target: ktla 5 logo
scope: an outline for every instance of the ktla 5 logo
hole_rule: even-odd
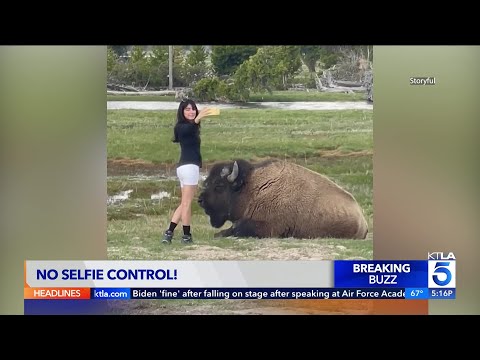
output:
[[[428,288],[456,288],[456,261],[433,261],[429,260],[428,263]]]

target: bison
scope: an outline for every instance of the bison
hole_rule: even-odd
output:
[[[289,237],[300,238],[321,238],[328,237],[335,238],[364,239],[368,231],[368,226],[361,208],[353,196],[325,176],[293,163],[280,160],[270,160],[259,163],[252,163],[245,160],[238,160],[230,162],[215,163],[210,170],[198,199],[199,204],[210,218],[211,225],[216,228],[222,227],[227,220],[232,221],[232,226],[215,234],[215,238],[228,236],[264,238],[268,237],[285,238]]]

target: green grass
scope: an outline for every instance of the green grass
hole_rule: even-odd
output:
[[[250,160],[271,157],[301,161],[308,165],[310,159],[323,156],[326,151],[335,151],[339,154],[354,152],[369,151],[373,149],[372,119],[373,111],[367,110],[324,111],[259,109],[229,109],[222,111],[220,116],[207,118],[202,123],[202,153],[204,161],[208,163],[220,160],[228,160],[238,157]],[[178,159],[179,146],[171,142],[176,111],[107,110],[107,149],[109,159],[119,158],[140,159],[154,163],[174,164]]]
[[[166,101],[164,102],[176,101],[175,96],[171,95],[107,95],[107,101]]]
[[[321,92],[314,90],[307,91],[273,91],[271,95],[267,92],[263,93],[251,93],[249,101],[252,102],[284,102],[307,101],[366,101],[366,97],[365,93],[355,93],[351,94],[343,93],[335,93]],[[175,96],[169,95],[107,95],[107,101],[176,101]]]
[[[254,102],[265,102],[274,101],[283,102],[306,101],[366,101],[366,93],[354,93],[350,94],[346,93],[335,93],[321,92],[314,90],[307,91],[273,91],[272,94],[267,93],[255,94],[251,94],[249,101]]]
[[[142,178],[135,177],[135,172],[122,176],[109,176],[107,180],[107,190],[109,197],[125,190],[132,190],[128,200],[107,206],[108,221],[107,238],[109,259],[182,260],[202,259],[229,260],[256,259],[304,259],[321,257],[327,259],[372,258],[373,204],[373,112],[369,110],[319,111],[297,111],[266,109],[230,109],[221,111],[220,116],[206,118],[202,123],[202,152],[205,164],[204,171],[215,161],[239,158],[254,160],[265,158],[287,159],[326,175],[353,194],[363,209],[369,224],[370,233],[367,240],[318,239],[314,240],[290,239],[214,239],[214,233],[220,230],[212,228],[207,217],[195,201],[192,205],[192,217],[194,245],[183,245],[177,240],[182,231],[177,231],[176,240],[169,246],[161,245],[160,240],[180,199],[177,179],[169,174],[162,173],[161,169],[172,168],[179,158],[179,146],[171,142],[175,111],[107,110],[107,147],[108,159],[130,159],[149,164],[156,164],[159,170],[152,177]],[[150,197],[164,191],[168,196],[158,200]]]

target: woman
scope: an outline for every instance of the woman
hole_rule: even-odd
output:
[[[199,111],[194,101],[190,99],[185,99],[180,104],[177,113],[177,121],[174,130],[174,135],[173,142],[180,144],[181,151],[179,161],[177,164],[177,176],[180,182],[181,190],[181,200],[180,204],[176,209],[171,219],[169,227],[165,232],[162,242],[169,245],[172,241],[174,230],[181,220],[183,227],[182,243],[192,243],[193,239],[191,233],[191,205],[197,189],[199,180],[199,170],[202,166],[202,158],[200,148],[201,141],[200,136],[200,122],[203,117],[211,115],[218,115],[218,109],[213,109],[205,108]]]

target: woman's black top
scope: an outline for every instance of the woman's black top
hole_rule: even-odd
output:
[[[202,158],[201,154],[200,149],[201,140],[199,134],[199,125],[195,123],[189,123],[185,123],[177,124],[177,132],[179,141],[181,148],[180,160],[179,160],[177,167],[188,164],[193,164],[198,165],[201,169],[202,165]]]

